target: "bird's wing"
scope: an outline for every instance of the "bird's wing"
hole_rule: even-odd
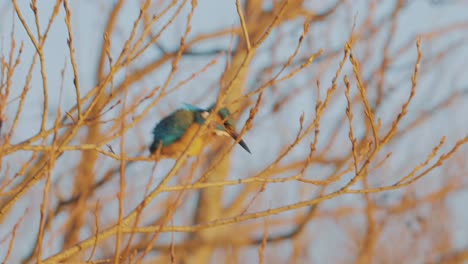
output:
[[[158,146],[162,141],[162,146],[166,146],[180,139],[184,134],[189,127],[193,122],[193,115],[189,111],[183,110],[179,110],[174,113],[161,120],[159,124],[153,129],[154,141]]]

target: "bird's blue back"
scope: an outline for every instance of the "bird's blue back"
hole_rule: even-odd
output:
[[[191,125],[196,121],[195,112],[189,110],[183,109],[179,109],[170,115],[161,120],[159,124],[153,129],[154,141],[158,144],[162,144],[162,146],[167,146],[180,139]],[[155,148],[159,147],[156,144]]]

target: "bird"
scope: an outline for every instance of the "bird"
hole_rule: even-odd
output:
[[[164,118],[157,124],[153,130],[153,141],[149,148],[150,154],[164,158],[177,158],[186,148],[190,143],[196,134],[199,128],[203,125],[215,106],[213,105],[207,109],[200,108],[186,103],[185,107],[178,109]],[[198,136],[194,140],[187,151],[187,156],[195,156],[199,155],[210,141],[217,136],[229,136],[235,140],[239,140],[238,144],[251,155],[251,152],[244,140],[240,139],[235,127],[234,121],[228,108],[224,107],[218,110],[217,114],[212,118],[212,122],[208,125],[208,133]]]

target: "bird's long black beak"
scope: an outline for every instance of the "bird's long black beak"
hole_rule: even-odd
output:
[[[232,138],[236,141],[239,139],[239,135],[238,134],[235,130],[234,127],[228,125],[224,125],[225,129]],[[238,142],[239,145],[249,153],[251,154],[251,152],[246,143],[241,138]]]

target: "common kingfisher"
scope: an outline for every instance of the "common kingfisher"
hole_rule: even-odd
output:
[[[198,108],[192,105],[186,104],[185,108],[179,109],[161,120],[156,126],[153,131],[153,141],[149,149],[151,154],[159,153],[160,157],[171,158],[176,158],[181,154],[192,140],[200,127],[204,124],[206,119],[213,110],[214,105],[207,109]],[[212,122],[208,127],[208,133],[197,137],[187,151],[189,156],[195,156],[201,153],[206,143],[214,136],[219,135],[232,137],[234,140],[238,140],[238,134],[235,128],[234,121],[228,108],[221,108],[214,117]],[[247,152],[251,153],[246,143],[242,139],[238,142]]]

